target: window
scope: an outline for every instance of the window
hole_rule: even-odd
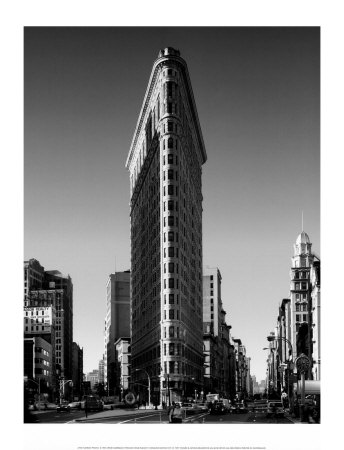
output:
[[[170,169],[168,171],[168,180],[173,180],[173,171],[174,170]]]
[[[169,263],[168,265],[168,269],[169,273],[174,273],[174,263]]]
[[[167,113],[170,114],[172,113],[172,104],[173,103],[169,102],[167,104]]]
[[[169,279],[168,282],[169,280],[168,286],[169,284],[169,288],[174,288],[174,278],[169,278]]]
[[[174,304],[174,294],[169,294],[169,302],[170,304]]]
[[[174,373],[174,361],[170,361],[169,364],[169,373]]]
[[[296,322],[300,322],[301,318],[301,315],[300,314],[296,314]]]
[[[303,291],[305,289],[307,289],[307,283],[305,282],[303,282],[301,283]]]
[[[174,311],[175,310],[171,309],[169,311],[169,318],[170,320],[174,320]]]
[[[174,257],[174,247],[168,247],[168,256],[170,257]]]
[[[174,209],[174,204],[173,200],[168,200],[168,209],[169,211],[173,211]]]
[[[172,185],[168,185],[168,195],[173,195],[174,193],[174,186]]]
[[[169,346],[169,355],[172,355],[173,357],[174,353],[174,343],[170,343]]]
[[[172,97],[173,87],[173,83],[171,82],[166,82],[166,93],[168,97]],[[172,75],[172,70],[169,69],[168,71],[168,75]]]
[[[168,154],[168,164],[173,164],[173,154]]]
[[[307,320],[307,314],[303,314],[303,321],[306,322]]]
[[[168,241],[173,242],[174,240],[174,232],[172,231],[168,231]]]
[[[300,304],[296,304],[296,311],[300,311]]]
[[[174,216],[168,216],[168,225],[170,226],[174,226]]]
[[[173,132],[174,125],[172,121],[168,121],[168,132]]]

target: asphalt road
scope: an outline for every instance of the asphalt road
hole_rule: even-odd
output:
[[[81,424],[103,423],[116,424],[134,423],[139,424],[149,424],[168,423],[168,415],[166,410],[125,410],[121,409],[112,411],[94,412],[88,413],[87,419],[84,411],[73,410],[70,412],[65,412],[57,413],[56,411],[38,412],[32,413],[32,417],[37,420],[37,423],[58,423]],[[216,423],[221,424],[246,424],[250,423],[255,424],[260,424],[265,423],[269,424],[294,423],[288,417],[274,418],[267,418],[264,412],[250,412],[243,414],[234,414],[212,415],[206,412],[195,414],[191,414],[187,413],[185,418],[183,419],[183,423],[196,424],[204,423],[212,424]]]

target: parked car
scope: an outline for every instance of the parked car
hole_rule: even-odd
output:
[[[54,403],[49,402],[45,401],[38,401],[33,404],[33,408],[30,407],[29,409],[40,410],[53,410],[57,408],[57,405]]]
[[[61,402],[57,407],[57,412],[70,412],[70,408],[71,409],[68,403],[68,402],[64,401],[66,402]]]
[[[80,411],[81,407],[81,402],[79,401],[73,401],[75,402],[71,402],[67,405],[71,408],[69,409],[79,409]]]
[[[200,412],[204,412],[209,410],[207,403],[196,403],[195,405],[195,409],[201,410],[200,411]]]
[[[252,411],[258,413],[266,413],[268,401],[265,399],[261,399],[263,400],[255,400],[252,406]]]
[[[270,401],[272,402],[268,402],[266,416],[269,417],[273,416],[278,417],[283,417],[284,415],[284,408],[282,402],[276,401]]]
[[[80,403],[81,405],[80,409],[85,409],[87,403],[87,410],[90,411],[102,411],[103,409],[103,402],[96,397],[91,395],[86,395]]]
[[[211,404],[210,413],[211,414],[224,414],[229,411],[223,402],[219,400],[220,401],[216,400]]]
[[[185,410],[192,410],[193,408],[193,404],[191,403],[182,403],[181,407],[182,406]]]
[[[227,399],[221,399],[220,401],[222,402],[226,410],[226,412],[231,412],[231,401]]]
[[[243,414],[248,412],[248,409],[244,401],[240,401],[242,402],[239,402],[234,405],[233,404],[232,412],[235,413],[239,414]]]

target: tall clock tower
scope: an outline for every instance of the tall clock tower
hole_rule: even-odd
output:
[[[291,334],[290,339],[293,349],[293,357],[294,361],[299,354],[304,353],[311,359],[311,299],[310,270],[314,261],[314,256],[311,249],[312,245],[307,233],[302,231],[297,238],[294,247],[294,254],[292,259],[290,295],[291,301]]]

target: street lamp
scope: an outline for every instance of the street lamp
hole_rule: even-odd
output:
[[[148,399],[149,409],[150,407],[150,398],[151,386],[151,382],[150,377],[148,373],[145,369],[135,369],[134,372],[141,371],[145,372],[148,378]]]
[[[67,383],[72,387],[73,385],[73,381],[71,380],[67,380],[61,379],[60,382],[60,405],[62,402],[62,394],[64,398],[64,388]]]

